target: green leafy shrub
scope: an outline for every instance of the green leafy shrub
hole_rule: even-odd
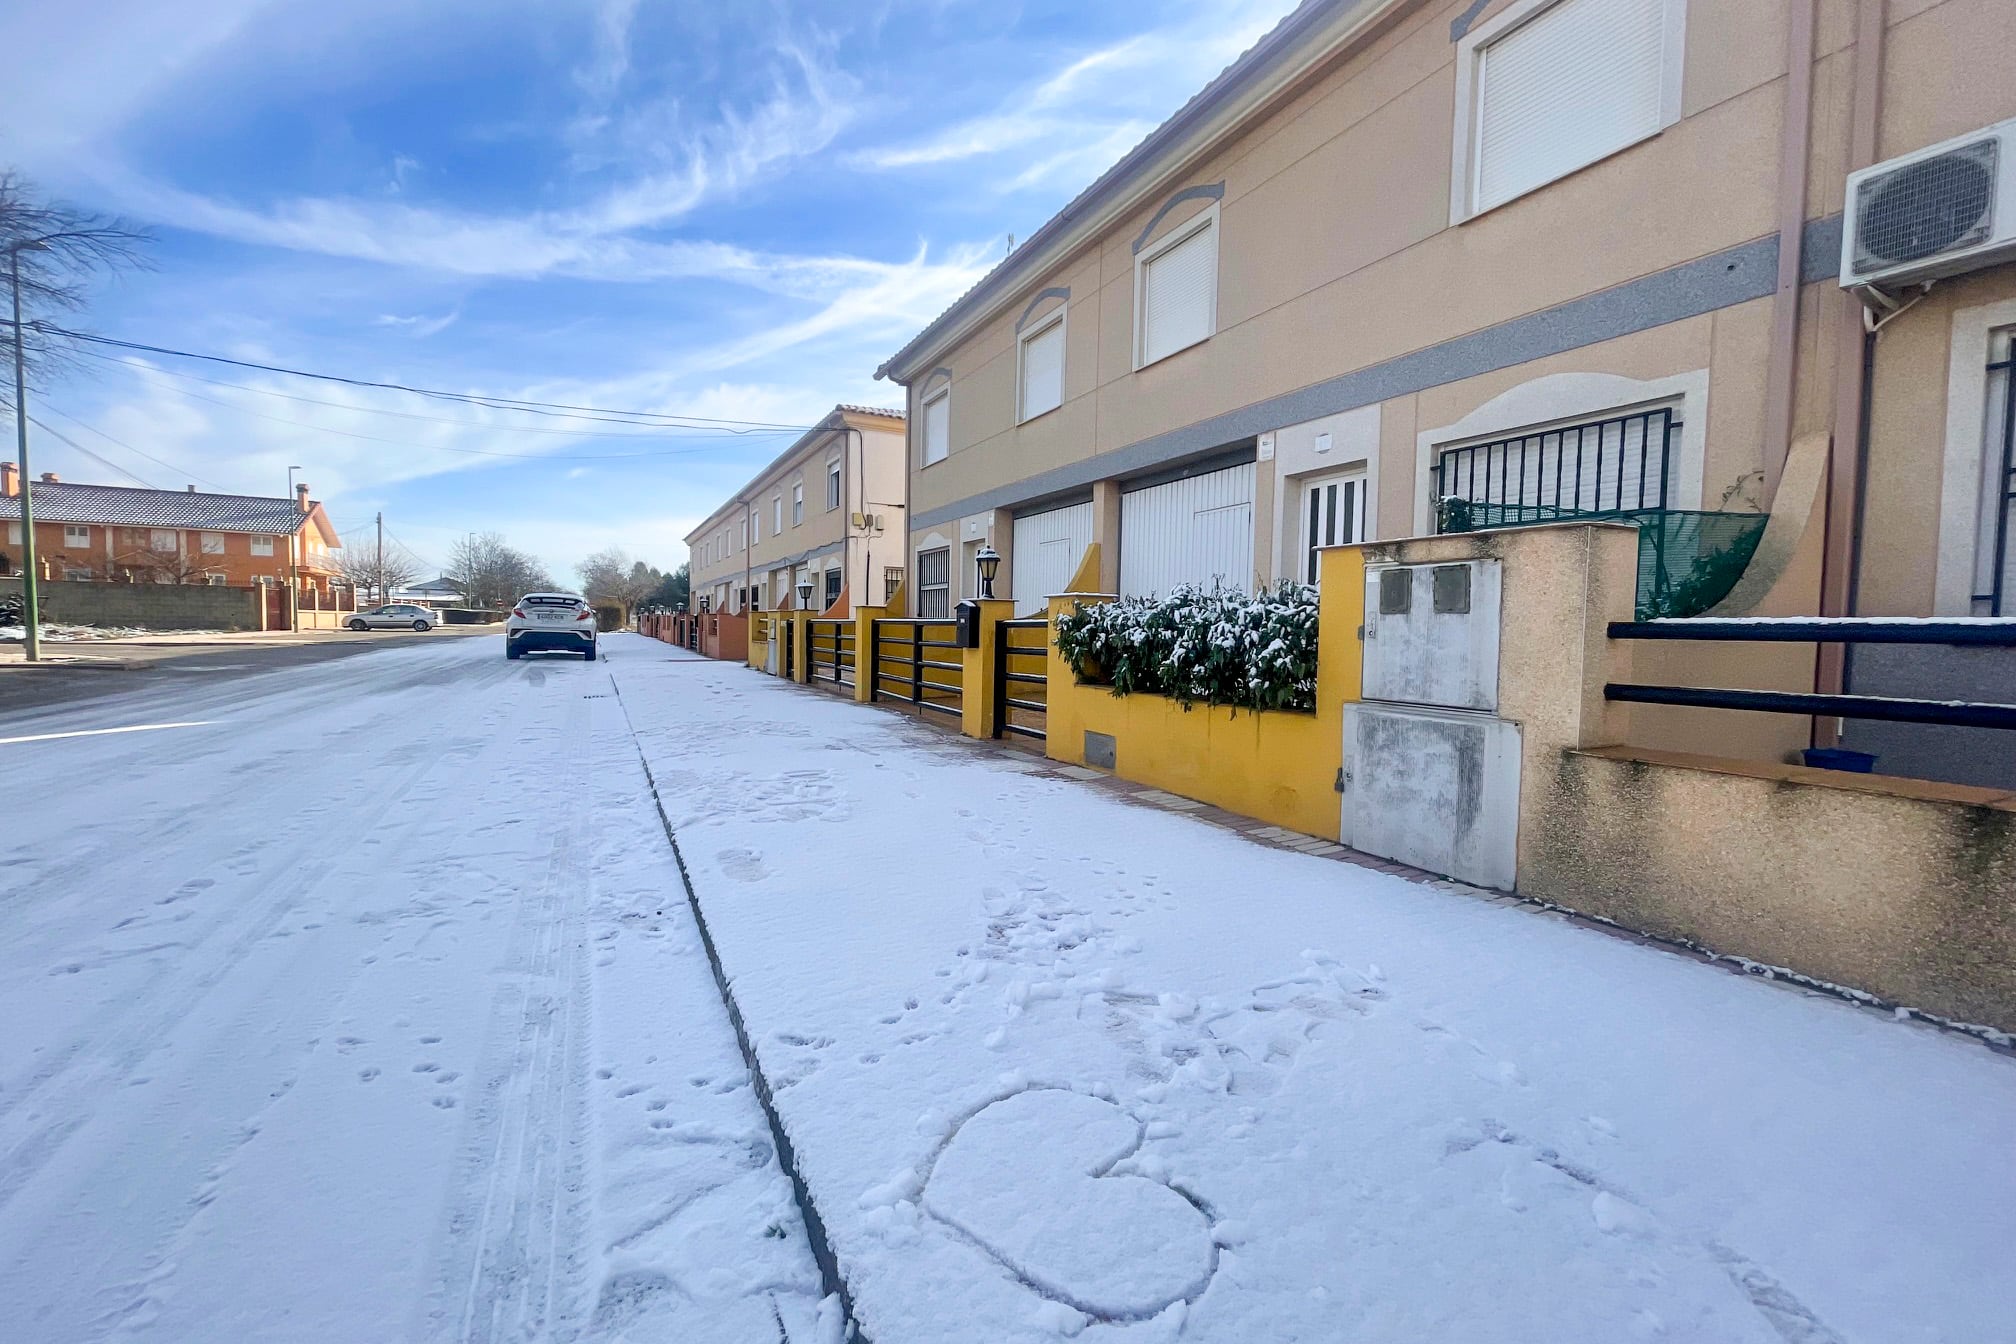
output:
[[[1257,594],[1185,585],[1160,598],[1131,598],[1080,608],[1057,617],[1056,646],[1079,677],[1109,683],[1115,695],[1152,694],[1172,697],[1187,709],[1198,703],[1259,710],[1314,711],[1318,646],[1318,601],[1316,588],[1285,582]]]

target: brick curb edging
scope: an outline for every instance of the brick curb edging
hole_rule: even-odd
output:
[[[775,1104],[773,1091],[764,1073],[714,940],[673,827],[666,812],[654,777],[625,705],[623,709],[654,806],[675,860],[715,984],[752,1081],[752,1088],[768,1123],[778,1160],[790,1184],[805,1228],[809,1248],[820,1276],[823,1293],[838,1300],[843,1324],[842,1338],[852,1344],[870,1344],[856,1321],[853,1301],[824,1224],[798,1166],[794,1148]],[[622,705],[620,688],[612,677],[611,685],[618,703]]]

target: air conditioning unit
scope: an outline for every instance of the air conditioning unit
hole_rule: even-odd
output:
[[[1840,284],[1850,288],[1929,280],[1976,269],[2016,256],[2016,119],[1897,157],[1851,174],[1847,181]]]

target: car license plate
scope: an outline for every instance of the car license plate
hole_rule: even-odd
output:
[[[549,622],[557,622],[569,619],[568,615],[562,613],[552,612],[543,612],[538,614],[538,619]]]

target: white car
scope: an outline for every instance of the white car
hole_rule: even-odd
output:
[[[411,604],[390,604],[355,613],[345,624],[354,632],[374,629],[409,629],[423,632],[432,629],[438,622],[438,614],[429,608]]]
[[[529,593],[519,599],[505,621],[506,657],[514,660],[531,651],[550,651],[576,653],[593,662],[597,654],[597,621],[595,609],[581,595],[562,593]]]

